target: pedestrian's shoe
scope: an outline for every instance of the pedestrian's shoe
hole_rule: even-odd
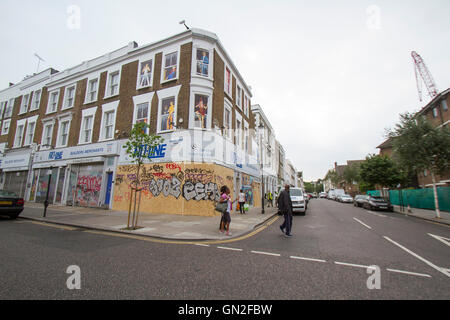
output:
[[[281,225],[280,228],[280,229],[283,234],[285,233],[284,228],[283,229]]]
[[[285,234],[285,237],[292,237],[292,234]]]
[[[231,232],[227,232],[226,235],[227,236],[231,236],[233,234]]]

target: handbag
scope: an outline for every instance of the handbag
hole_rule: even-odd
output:
[[[227,210],[227,206],[228,206],[227,202],[220,202],[216,204],[215,210],[219,212],[223,213]]]

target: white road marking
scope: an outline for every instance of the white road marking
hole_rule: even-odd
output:
[[[197,243],[194,245],[198,246],[209,247],[211,246],[207,244],[203,244]]]
[[[428,235],[440,241],[448,246],[450,246],[450,239],[440,236],[439,236],[432,234],[428,233]]]
[[[364,226],[369,229],[373,229],[372,228],[358,219],[354,217],[353,219],[358,222]]]
[[[363,268],[367,269],[369,268],[373,269],[372,268],[371,266],[360,265],[356,264],[352,264],[348,263],[340,262],[335,261],[334,263],[340,265],[355,267]]]
[[[380,217],[386,218],[387,216],[376,213],[375,212],[366,210],[366,212],[367,212]]]
[[[216,248],[221,249],[235,251],[243,251],[243,249],[233,248],[227,247],[223,247],[219,246]]]
[[[252,253],[259,254],[274,256],[278,256],[279,258],[280,254],[272,253],[271,253],[259,251],[251,251]]]
[[[386,270],[392,272],[400,273],[410,275],[425,277],[427,277],[431,278],[431,276],[427,274],[416,273],[412,272],[404,271],[400,270],[392,269],[387,268]]]
[[[412,255],[423,262],[427,264],[431,267],[440,272],[444,274],[448,277],[450,277],[450,272],[446,269],[439,267],[435,265],[429,261],[420,256],[403,246],[396,242],[385,236],[382,237],[394,244],[403,250]]]
[[[326,262],[326,260],[317,259],[309,258],[294,256],[290,256],[290,258],[295,259],[304,260],[318,262]]]

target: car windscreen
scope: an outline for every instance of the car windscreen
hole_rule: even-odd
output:
[[[303,195],[302,190],[298,189],[290,189],[290,196],[293,196],[298,197]]]
[[[15,193],[5,190],[0,190],[0,197],[18,197]]]

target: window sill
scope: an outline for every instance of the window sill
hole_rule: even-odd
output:
[[[49,112],[47,112],[44,114],[47,115],[57,113],[57,110]]]
[[[109,99],[114,98],[119,96],[118,92],[117,94],[114,95],[104,96],[104,99]]]
[[[79,146],[91,144],[93,142],[91,141],[87,142],[79,142],[78,144]]]
[[[161,80],[161,84],[169,83],[171,82],[175,82],[180,79],[178,77],[176,78],[165,80]]]
[[[101,142],[114,141],[114,138],[111,138],[107,139],[99,139],[98,142]]]
[[[73,107],[73,105],[69,107],[65,107],[61,108],[61,111],[68,110],[68,109],[72,109]]]

